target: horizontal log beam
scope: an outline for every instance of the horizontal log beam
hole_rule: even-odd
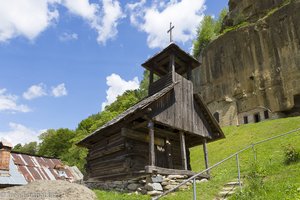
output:
[[[122,128],[121,135],[122,133],[122,136],[135,140],[141,141],[142,142],[149,143],[150,139],[149,134],[148,134],[138,131],[126,128]],[[155,137],[154,142],[154,144],[159,146],[163,146],[165,145],[165,141],[163,139]]]

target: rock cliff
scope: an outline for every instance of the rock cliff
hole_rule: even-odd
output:
[[[211,43],[204,51],[202,55],[202,66],[193,73],[193,81],[196,89],[202,96],[212,112],[218,114],[221,125],[231,125],[235,124],[248,123],[248,115],[251,115],[253,121],[261,120],[252,115],[261,112],[269,112],[264,114],[264,118],[276,117],[295,112],[299,112],[300,108],[300,1],[296,0],[286,3],[288,1],[278,0],[230,0],[229,5],[229,14],[226,20],[233,21],[236,16],[243,16],[247,21],[246,25],[240,28],[228,32],[222,35]]]

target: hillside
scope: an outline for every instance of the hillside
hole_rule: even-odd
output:
[[[296,190],[300,187],[300,163],[288,165],[284,165],[284,148],[290,144],[296,148],[300,148],[300,133],[296,133],[286,137],[277,139],[267,143],[256,146],[257,157],[256,174],[259,176],[257,185],[260,186],[255,189],[255,193],[252,192],[253,188],[249,187],[249,173],[253,172],[253,168],[254,159],[252,150],[246,151],[240,155],[240,160],[242,177],[246,185],[243,190],[244,194],[231,198],[236,199],[300,199],[300,192]],[[244,125],[237,127],[233,126],[223,128],[227,138],[208,145],[209,157],[209,161],[211,165],[216,163],[226,157],[250,144],[300,127],[300,117],[290,118],[266,121],[255,124]],[[232,159],[212,171],[212,180],[206,183],[201,183],[197,185],[198,199],[213,199],[226,182],[233,180],[237,177],[237,173],[235,159]],[[114,199],[137,199],[141,200],[150,198],[145,196],[122,194],[114,192],[95,191],[99,199],[113,200]],[[204,168],[202,146],[191,149],[191,159],[193,171],[199,171]],[[181,200],[192,198],[192,191],[188,190],[171,194],[163,199]]]

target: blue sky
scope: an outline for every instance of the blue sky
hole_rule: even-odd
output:
[[[112,102],[118,94],[121,94],[124,90],[137,88],[142,77],[143,69],[140,64],[162,48],[168,43],[168,36],[166,31],[171,20],[175,26],[174,33],[174,39],[185,51],[190,51],[195,33],[195,29],[205,14],[217,16],[221,9],[227,6],[227,0],[194,0],[162,1],[154,0],[150,1],[142,0],[131,1],[101,0],[94,1],[82,0],[25,0],[21,2],[16,0],[0,1],[0,137],[9,140],[14,144],[36,140],[38,134],[46,129],[66,127],[74,130],[80,121],[90,115],[101,111],[102,107]]]

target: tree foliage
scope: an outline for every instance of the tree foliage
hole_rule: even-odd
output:
[[[221,34],[221,32],[223,21],[225,17],[228,12],[226,8],[224,9],[223,9],[219,15],[218,19],[216,20],[211,16],[205,16],[203,20],[200,24],[197,30],[197,39],[194,41],[193,46],[193,57],[198,58],[201,53],[208,45],[214,39]]]
[[[51,129],[47,130],[46,132],[40,135],[39,139],[42,141],[39,146],[38,154],[46,156],[62,158],[68,151],[68,150],[72,145],[72,140],[75,136],[75,135],[74,131],[68,129],[64,129],[62,128],[57,130]]]
[[[31,142],[24,144],[24,146],[21,145],[23,144],[18,144],[14,146],[13,151],[25,153],[34,155],[37,154],[38,150],[38,146],[37,142]]]

